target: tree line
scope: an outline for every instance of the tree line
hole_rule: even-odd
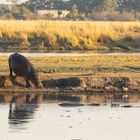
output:
[[[2,4],[0,6],[0,16],[5,15],[6,15],[6,18],[31,18],[35,17],[35,13],[39,10],[57,10],[58,12],[59,18],[63,12],[60,11],[67,10],[71,12],[66,16],[67,19],[71,19],[78,20],[82,19],[105,20],[139,20],[140,18],[140,0],[29,0],[23,3],[17,3],[21,0],[7,0],[12,2],[13,4],[10,6]]]

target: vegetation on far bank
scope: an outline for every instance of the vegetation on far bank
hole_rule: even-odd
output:
[[[1,48],[7,49],[13,49],[14,47],[20,49],[36,49],[59,50],[116,50],[114,49],[121,50],[128,50],[139,49],[140,47],[140,23],[138,22],[102,22],[80,21],[44,21],[46,20],[34,21],[35,20],[25,21],[20,20],[18,21],[14,20],[8,21],[9,20],[5,21],[0,21],[0,42]]]
[[[3,19],[59,19],[64,20],[62,19],[83,20],[101,20],[108,21],[106,20],[117,21],[132,21],[139,20],[140,18],[140,1],[138,0],[28,0],[24,1],[20,0],[6,0],[12,3],[10,4],[12,5],[4,4],[0,4],[0,18]],[[41,10],[41,15],[40,13]]]
[[[111,56],[101,55],[103,56],[99,56],[77,57],[62,57],[58,56],[54,57],[29,57],[29,59],[34,65],[39,72],[39,75],[40,73],[42,79],[60,78],[65,77],[74,77],[72,76],[79,77],[134,77],[136,78],[140,77],[140,57],[139,55],[133,56],[135,55],[123,56]],[[8,61],[8,57],[0,57],[1,62],[0,67],[0,75],[7,75],[9,74]]]

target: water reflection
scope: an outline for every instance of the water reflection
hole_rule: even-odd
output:
[[[13,129],[14,128],[25,129],[25,125],[21,125],[21,124],[25,124],[31,122],[29,121],[33,120],[35,112],[38,107],[38,104],[41,103],[42,97],[42,95],[28,95],[30,94],[26,95],[18,96],[6,95],[0,96],[1,99],[3,99],[3,102],[7,103],[8,101],[9,105],[9,127]]]
[[[47,139],[59,139],[63,140],[80,139],[85,139],[90,140],[94,139],[99,140],[103,139],[106,140],[111,140],[115,137],[117,139],[125,139],[129,140],[133,139],[137,140],[139,139],[138,134],[140,127],[139,125],[140,121],[139,117],[140,115],[139,107],[133,107],[128,109],[121,107],[111,108],[111,104],[115,102],[119,104],[129,104],[138,103],[140,106],[140,95],[134,94],[124,95],[120,93],[116,94],[96,94],[87,96],[85,95],[76,95],[68,93],[57,93],[37,94],[33,94],[24,94],[20,95],[16,94],[0,94],[0,118],[1,122],[0,129],[3,131],[0,131],[0,138],[3,140],[14,140],[19,139],[23,140],[32,139],[38,140]],[[60,104],[68,102],[73,103],[79,103],[84,104],[83,106],[73,107],[61,107]],[[89,104],[100,104],[100,106],[89,106]],[[134,127],[136,129],[130,129]]]
[[[85,95],[79,95],[63,93],[49,93],[45,94],[25,94],[21,95],[15,94],[16,95],[10,94],[0,94],[0,103],[9,103],[11,104],[10,107],[12,109],[11,107],[15,105],[14,109],[16,109],[20,106],[21,108],[27,105],[30,105],[28,106],[35,104],[35,105],[39,104],[54,103],[62,101],[68,101],[84,103],[98,103],[102,104],[107,103],[117,102],[134,103],[139,103],[140,101],[140,95],[138,94],[123,94],[119,93],[113,94],[103,94]]]
[[[105,94],[101,95],[97,94],[93,95],[72,95],[60,93],[54,94],[49,93],[45,94],[37,94],[39,95],[33,94],[28,94],[20,95],[4,94],[0,95],[0,103],[9,103],[9,123],[10,127],[17,127],[17,125],[26,124],[33,120],[34,118],[35,113],[39,107],[39,104],[53,103],[60,102],[72,101],[73,102],[85,104],[108,104],[114,102],[133,103],[139,103],[140,101],[140,95],[136,94],[125,95],[120,93],[114,94],[109,94],[111,95]],[[24,129],[24,126],[22,126],[21,129]]]
[[[69,95],[64,93],[65,94],[60,93],[62,94],[58,94],[54,95],[50,94],[43,95],[42,101],[42,103],[45,102],[53,101],[51,102],[58,101],[68,101],[79,102],[85,104],[93,104],[91,103],[103,104],[107,103],[108,104],[114,102],[131,103],[140,103],[140,95],[138,94],[123,94],[119,93],[113,94],[102,94],[86,95],[72,95],[74,94]]]

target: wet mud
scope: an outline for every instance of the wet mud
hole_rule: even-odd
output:
[[[136,78],[118,77],[101,77],[97,78],[93,77],[70,77],[68,78],[63,78],[47,80],[42,80],[44,90],[47,89],[47,90],[52,89],[58,91],[58,90],[60,91],[67,90],[75,92],[89,91],[90,92],[105,92],[103,93],[112,92],[124,92],[139,93],[140,91],[140,78]],[[43,89],[36,89],[33,84],[32,86],[33,87],[29,89],[25,88],[25,83],[24,79],[18,77],[16,78],[16,82],[13,82],[13,79],[9,78],[9,76],[0,76],[0,88],[1,92],[3,90],[9,89],[7,90],[13,90],[14,88],[15,92],[17,89],[19,92],[20,88],[22,90],[36,90],[40,91]]]

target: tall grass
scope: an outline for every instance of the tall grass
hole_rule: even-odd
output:
[[[19,46],[19,47],[30,48],[38,48],[59,49],[71,49],[75,50],[80,49],[102,49],[102,43],[110,43],[123,39],[128,41],[128,39],[133,40],[133,38],[139,37],[140,33],[140,22],[101,22],[79,21],[42,21],[44,20],[36,21],[16,21],[12,20],[14,21],[0,21],[0,41],[17,41],[21,42]]]

